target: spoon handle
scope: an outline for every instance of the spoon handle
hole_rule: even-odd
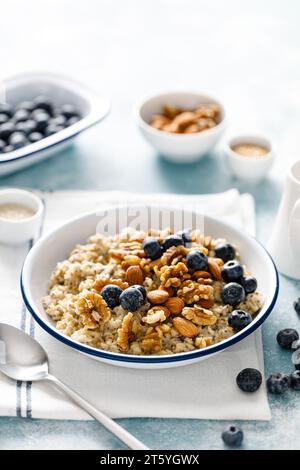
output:
[[[144,444],[123,428],[113,420],[97,409],[86,400],[68,386],[55,377],[50,374],[49,373],[45,379],[51,381],[67,395],[70,399],[94,418],[113,434],[116,436],[123,442],[131,449],[136,450],[150,450]]]

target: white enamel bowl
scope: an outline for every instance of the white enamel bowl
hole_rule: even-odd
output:
[[[149,144],[168,160],[175,163],[191,163],[200,159],[206,154],[213,149],[222,136],[226,128],[226,123],[225,110],[222,104],[218,101],[210,96],[198,93],[184,92],[172,92],[154,96],[146,100],[138,107],[137,114],[137,123],[142,134]],[[213,128],[193,134],[175,134],[159,130],[154,128],[149,124],[154,114],[159,114],[166,103],[185,110],[193,110],[202,104],[218,104],[220,108],[221,112],[220,122]]]
[[[240,332],[229,338],[217,344],[200,350],[172,355],[137,356],[107,352],[77,342],[66,336],[56,329],[54,324],[46,314],[43,308],[41,300],[46,293],[50,276],[55,267],[57,262],[65,259],[77,243],[85,242],[88,237],[97,231],[101,232],[105,224],[113,227],[107,232],[113,234],[115,230],[117,220],[119,229],[128,225],[128,207],[120,207],[116,209],[108,208],[100,214],[95,212],[86,214],[71,220],[39,240],[30,251],[25,261],[21,278],[21,288],[24,301],[29,311],[44,330],[66,345],[97,360],[115,365],[134,368],[165,368],[193,363],[207,358],[242,340],[256,330],[270,314],[275,304],[278,293],[278,275],[272,259],[261,244],[247,233],[228,224],[207,216],[204,217],[204,233],[217,237],[223,237],[238,246],[242,257],[242,261],[256,277],[258,281],[259,289],[265,294],[265,302],[263,308],[250,325]],[[152,207],[152,219],[160,220],[159,214],[164,221],[164,227],[171,225],[177,230],[182,228],[182,216],[186,220],[191,220],[190,216],[195,214],[177,209]],[[145,229],[149,228],[149,208],[137,207],[130,207],[131,222],[129,226]],[[152,221],[151,225],[154,229],[160,227]]]
[[[0,176],[12,173],[39,162],[54,155],[71,144],[76,136],[88,128],[99,122],[108,114],[110,107],[108,99],[104,96],[100,96],[90,90],[84,86],[67,78],[47,73],[31,73],[7,79],[1,82],[0,89],[7,103],[16,104],[22,101],[32,100],[39,95],[45,95],[52,99],[59,106],[66,103],[74,105],[78,110],[82,117],[78,122],[64,129],[37,142],[5,154],[0,154]]]

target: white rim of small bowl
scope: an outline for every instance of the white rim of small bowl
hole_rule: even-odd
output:
[[[190,351],[182,353],[163,355],[130,355],[106,351],[89,346],[74,340],[60,332],[49,320],[45,321],[42,317],[38,308],[35,309],[31,304],[28,294],[26,285],[29,281],[24,280],[24,274],[30,267],[35,253],[44,241],[52,237],[65,226],[71,224],[76,221],[94,215],[96,211],[92,211],[73,218],[61,225],[44,236],[35,244],[26,257],[20,277],[20,287],[24,303],[33,317],[41,327],[59,341],[83,353],[117,363],[157,364],[181,362],[206,356],[219,352],[239,342],[255,331],[267,318],[273,310],[278,296],[279,288],[279,278],[277,270],[273,260],[269,253],[257,239],[236,226],[231,228],[235,231],[252,242],[257,244],[269,261],[273,271],[274,277],[274,292],[268,306],[263,306],[264,311],[259,318],[257,317],[245,328],[232,336],[220,342],[202,349]],[[216,221],[222,226],[227,226],[228,224],[213,217],[205,215],[206,218]],[[126,206],[118,206],[120,210]],[[108,205],[106,209],[112,209]]]
[[[40,218],[44,210],[44,205],[42,199],[40,198],[32,192],[27,190],[15,188],[10,188],[6,189],[0,190],[0,205],[2,204],[1,199],[2,201],[2,195],[6,194],[7,195],[16,195],[14,194],[25,195],[37,203],[38,210],[31,216],[27,217],[23,219],[7,219],[0,216],[1,223],[5,222],[7,224],[16,225],[21,224],[24,222],[28,223],[33,221],[36,219]],[[25,202],[21,204],[28,208]],[[7,204],[11,204],[8,201]],[[13,200],[11,203],[13,204]]]
[[[177,140],[181,139],[184,140],[188,139],[189,140],[196,139],[204,136],[213,134],[225,128],[227,123],[227,118],[225,109],[222,103],[218,100],[209,95],[203,94],[198,92],[194,92],[176,91],[177,90],[150,96],[142,101],[136,108],[136,112],[135,113],[138,124],[147,131],[155,135],[164,136],[171,139]],[[210,100],[212,104],[217,104],[221,109],[222,115],[222,119],[214,128],[208,129],[191,134],[180,134],[170,133],[166,131],[156,129],[153,127],[143,119],[140,112],[143,105],[154,98],[166,96],[166,98],[170,95],[176,95],[174,94],[187,95],[198,95],[200,99],[203,98]]]
[[[257,162],[258,161],[263,161],[274,158],[274,146],[269,138],[265,136],[256,134],[251,134],[247,135],[242,134],[235,136],[231,137],[225,144],[225,152],[233,158],[240,161],[244,160]],[[232,149],[232,145],[236,145],[233,142],[236,140],[240,141],[240,143],[257,145],[264,146],[268,149],[268,153],[262,156],[251,156],[243,155],[239,154]],[[265,141],[265,144],[261,143]]]

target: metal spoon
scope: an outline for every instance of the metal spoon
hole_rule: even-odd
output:
[[[0,323],[0,371],[12,379],[20,381],[37,381],[46,380],[52,382],[59,388],[75,403],[103,425],[107,429],[116,436],[131,449],[138,450],[149,450],[146,446],[110,418],[97,409],[69,387],[58,379],[49,373],[49,367],[47,354],[40,344],[34,339],[20,330],[4,323]]]

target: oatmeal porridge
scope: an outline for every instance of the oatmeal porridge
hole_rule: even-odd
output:
[[[175,234],[169,228],[161,231],[152,230],[145,232],[127,229],[120,234],[112,237],[99,234],[91,236],[85,244],[77,245],[66,260],[59,262],[51,277],[48,294],[43,299],[44,308],[61,332],[75,340],[93,347],[108,351],[133,355],[174,354],[204,348],[224,340],[247,326],[259,312],[263,304],[263,296],[257,289],[257,281],[239,261],[238,249],[225,240],[202,235],[199,231],[182,231]]]

